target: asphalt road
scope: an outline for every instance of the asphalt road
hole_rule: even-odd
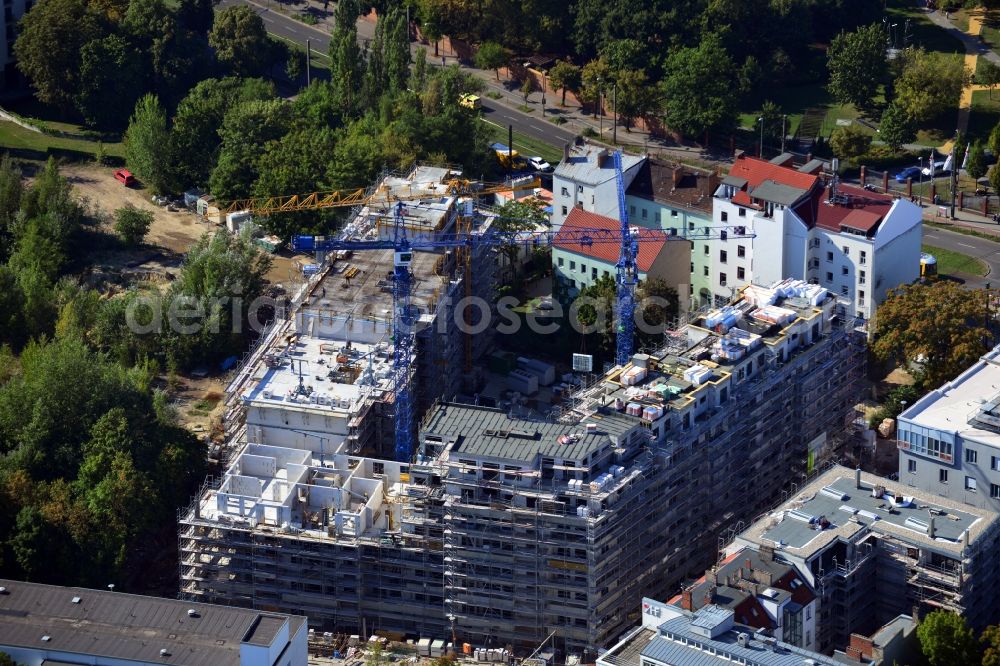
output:
[[[973,287],[981,287],[989,283],[994,287],[1000,287],[1000,243],[976,237],[940,229],[924,227],[923,242],[929,245],[958,252],[981,259],[989,266],[988,274],[984,277],[966,277],[965,285]]]
[[[218,4],[220,8],[237,5],[247,5],[261,16],[269,33],[304,46],[308,38],[314,52],[325,54],[329,52],[330,37],[324,28],[310,26],[278,12],[268,9],[266,0],[247,2],[243,0],[223,0]],[[575,133],[563,129],[539,117],[523,113],[484,97],[483,110],[485,119],[505,128],[509,125],[513,125],[515,130],[533,138],[544,141],[552,145],[559,146],[573,139]],[[370,38],[371,25],[359,21],[359,43]]]

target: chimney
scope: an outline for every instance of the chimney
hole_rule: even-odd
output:
[[[749,557],[745,559],[745,566],[748,572],[752,571],[753,567],[752,566],[752,561]]]
[[[708,196],[713,196],[721,183],[721,177],[720,170],[717,166],[707,177],[707,185],[708,191],[704,193]],[[702,180],[699,177],[699,182]]]
[[[760,555],[764,561],[774,561],[774,550],[773,546],[767,545],[761,545],[759,552]]]
[[[963,540],[964,548],[967,549],[970,547],[970,531],[967,527],[963,532]]]
[[[681,608],[688,611],[693,611],[692,594],[691,590],[684,590],[681,594]]]
[[[928,528],[927,534],[929,539],[935,539],[936,534],[935,523],[935,519],[934,515],[928,512],[929,517]]]
[[[859,466],[855,471],[855,476],[856,488],[860,489],[861,487],[861,469]]]
[[[853,652],[866,659],[871,659],[873,655],[873,640],[869,637],[858,634],[851,634],[849,645]]]
[[[679,165],[675,165],[672,171],[672,176],[673,188],[676,189],[680,183],[684,176],[683,167]]]
[[[734,153],[734,160],[739,160],[744,157],[745,152],[741,149],[737,149]]]
[[[564,144],[564,150],[563,152],[564,160],[568,161],[570,154],[571,146],[572,145],[568,142]]]

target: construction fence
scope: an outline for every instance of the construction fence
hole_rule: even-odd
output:
[[[892,173],[868,168],[862,166],[860,172],[861,185],[866,189],[895,196],[904,197],[931,208],[933,217],[950,217],[951,193],[950,178],[925,179],[925,180],[909,178],[902,182],[898,181]],[[985,190],[967,191],[959,189],[955,194],[955,204],[956,210],[979,214],[990,217],[1000,214],[1000,197]]]

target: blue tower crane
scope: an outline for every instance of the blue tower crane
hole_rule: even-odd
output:
[[[622,151],[614,151],[613,158],[616,181],[621,234],[619,259],[616,265],[617,283],[617,297],[615,309],[616,344],[616,365],[624,366],[632,356],[634,343],[635,311],[635,292],[638,281],[638,271],[636,261],[638,250],[637,240],[633,239],[630,229],[623,181],[622,158]]]
[[[402,202],[397,203],[394,210],[392,239],[364,240],[301,235],[292,237],[293,250],[322,252],[342,250],[358,251],[393,250],[392,382],[394,395],[395,457],[399,462],[409,462],[414,449],[415,437],[410,375],[415,345],[415,327],[417,313],[410,300],[413,281],[410,269],[414,251],[430,252],[467,247],[493,247],[519,245],[535,248],[552,245],[558,235],[560,244],[577,244],[585,249],[595,244],[613,243],[623,247],[618,264],[619,286],[616,310],[618,317],[618,364],[626,364],[631,354],[632,342],[622,336],[634,333],[634,292],[638,274],[635,262],[639,241],[631,234],[625,217],[624,196],[621,179],[620,154],[616,153],[616,165],[619,188],[619,203],[623,218],[622,229],[616,232],[601,228],[503,232],[494,230],[436,234],[433,238],[408,239],[405,228]],[[733,237],[753,237],[742,227],[723,226],[708,232],[678,236],[676,229],[644,229],[644,238],[661,238],[665,240],[680,240],[725,238],[728,232]]]

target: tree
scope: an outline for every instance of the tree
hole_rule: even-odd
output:
[[[103,37],[105,33],[104,21],[91,7],[87,0],[40,0],[22,19],[19,25],[19,35],[13,46],[18,68],[26,75],[40,100],[67,110],[72,107],[80,88],[80,58],[84,45],[95,39]]]
[[[526,75],[522,84],[520,90],[524,98],[525,105],[527,105],[530,96],[535,90],[535,86],[533,78],[529,75]]]
[[[987,145],[994,156],[1000,156],[1000,123],[998,123],[991,131],[989,136]]]
[[[889,291],[875,318],[873,355],[882,362],[893,362],[914,366],[918,385],[926,389],[935,388],[956,376],[988,350],[989,331],[983,326],[987,308],[982,291],[968,291],[951,281],[939,280],[929,284],[908,284]]]
[[[272,60],[272,46],[267,34],[263,19],[248,6],[229,6],[217,14],[211,31],[208,36],[209,44],[215,49],[218,60],[229,67],[236,76],[253,77],[263,73]]]
[[[660,278],[650,278],[641,284],[637,291],[637,302],[641,307],[642,326],[656,330],[650,333],[640,329],[637,334],[644,339],[651,341],[658,341],[662,340],[663,331],[666,326],[677,314],[679,310],[679,299],[676,289]]]
[[[765,100],[757,114],[758,122],[763,124],[763,135],[765,144],[769,144],[774,145],[780,142],[783,120],[781,108],[775,103],[769,100]]]
[[[119,35],[110,35],[104,39],[94,40],[85,45],[80,54],[80,89],[76,99],[76,107],[89,125],[102,128],[120,130],[126,122],[122,109],[133,108],[137,100],[148,88],[148,67],[145,54],[141,53],[125,38]]]
[[[927,52],[921,49],[910,48],[903,51],[900,58],[902,62],[901,71],[895,82],[896,103],[917,123],[922,123],[932,120],[940,114],[955,107],[963,88],[970,78],[970,74],[965,68],[962,60],[954,58],[951,54],[935,52]]]
[[[490,41],[482,44],[476,52],[474,61],[477,68],[487,70],[494,70],[498,81],[500,80],[499,69],[507,64],[508,60],[508,56],[504,48],[500,44]]]
[[[912,141],[915,137],[915,131],[914,124],[905,110],[896,104],[892,104],[883,112],[878,130],[880,139],[893,151],[899,151],[903,145]]]
[[[129,168],[142,179],[156,192],[166,191],[169,185],[169,161],[167,149],[169,137],[166,114],[155,95],[147,94],[138,101],[123,139],[126,163]]]
[[[549,73],[549,83],[553,90],[561,90],[561,105],[565,107],[565,100],[567,91],[574,92],[578,92],[582,83],[581,72],[580,68],[570,63],[560,60],[552,68]]]
[[[985,646],[982,659],[982,666],[1000,666],[1000,625],[990,625],[984,629],[981,635],[980,640]]]
[[[862,27],[851,33],[843,32],[833,39],[828,50],[829,90],[840,103],[850,103],[861,109],[870,109],[879,86],[888,73],[885,54],[885,39],[884,28],[877,24]]]
[[[331,81],[336,88],[342,101],[341,111],[350,115],[355,107],[358,93],[362,88],[364,73],[364,65],[362,53],[358,44],[357,21],[360,11],[358,0],[340,0],[337,4],[334,16],[335,25],[329,47]]]
[[[208,33],[212,26],[214,18],[214,6],[219,0],[180,0],[177,15],[179,21],[188,29],[201,34]]]
[[[966,170],[969,176],[977,181],[987,173],[987,166],[984,148],[981,141],[977,138],[973,143],[970,149],[968,159],[966,165]]]
[[[443,35],[441,27],[440,4],[435,0],[418,0],[418,14],[421,24],[421,32],[426,39],[434,43],[434,54],[436,58],[439,54],[439,41]]]
[[[850,126],[837,126],[831,134],[830,145],[835,155],[840,158],[855,161],[867,152],[872,142],[872,137],[853,122]]]
[[[115,211],[115,231],[127,246],[138,246],[142,243],[152,224],[154,217],[152,211],[141,210],[128,203],[126,206]]]
[[[226,114],[222,127],[219,131],[222,141],[219,157],[210,179],[211,192],[222,199],[233,199],[250,195],[252,186],[258,177],[257,162],[264,152],[268,142],[278,140],[287,133],[291,122],[291,106],[285,100],[247,101],[233,108]]]
[[[713,130],[727,129],[735,125],[738,88],[735,79],[735,69],[732,61],[716,35],[706,35],[697,47],[680,49],[669,56],[665,64],[665,77],[662,84],[662,96],[665,101],[665,120],[668,126],[682,135],[696,137]]]
[[[1000,167],[995,163],[989,171],[988,176],[990,185],[994,190],[996,192],[1000,192]]]
[[[990,98],[992,98],[992,93],[996,85],[1000,84],[1000,66],[985,58],[978,66],[975,76],[976,82],[989,87]]]
[[[979,655],[978,646],[972,631],[961,616],[944,610],[935,610],[927,615],[916,628],[922,652],[931,666],[951,666],[955,664],[970,664],[979,663]]]
[[[660,104],[656,89],[648,84],[647,76],[643,71],[635,70],[622,70],[617,73],[617,90],[616,111],[628,132],[636,118],[652,116],[660,110]]]

